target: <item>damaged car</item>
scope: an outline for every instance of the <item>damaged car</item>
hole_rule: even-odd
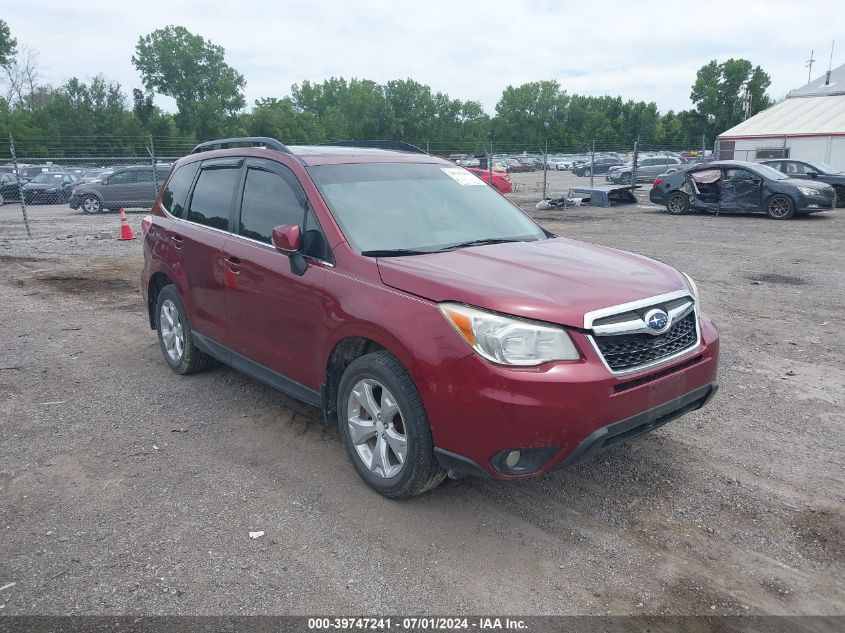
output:
[[[765,212],[771,219],[786,220],[798,214],[806,214],[833,208],[836,200],[836,193],[832,187],[820,182],[792,179],[783,173],[766,165],[741,161],[717,161],[674,173],[662,175],[655,179],[649,198],[652,203],[666,206],[668,212],[675,215],[685,214],[693,210],[715,213],[744,213]]]

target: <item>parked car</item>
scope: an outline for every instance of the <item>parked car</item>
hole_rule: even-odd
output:
[[[618,158],[606,156],[607,157],[596,157],[592,166],[589,159],[584,163],[580,163],[573,165],[572,170],[573,174],[580,176],[591,176],[591,171],[595,174],[602,174],[606,173],[614,166],[622,165],[623,161]]]
[[[21,180],[25,183],[33,179],[40,174],[49,172],[58,173],[60,170],[52,168],[50,165],[28,165],[20,167],[19,173]]]
[[[509,176],[505,173],[493,172],[492,177],[493,178],[492,185],[498,191],[503,194],[511,193],[513,190],[513,184]],[[470,172],[475,175],[486,183],[490,184],[490,174],[488,170],[477,168],[465,168]]]
[[[632,253],[553,236],[508,200],[448,161],[420,153],[323,146],[288,148],[271,138],[203,143],[176,164],[150,214],[142,220],[144,261],[142,289],[165,362],[177,375],[201,371],[214,358],[321,409],[326,424],[337,425],[354,469],[369,486],[389,498],[409,497],[432,489],[448,475],[476,474],[511,479],[542,475],[649,431],[705,404],[716,390],[719,334],[702,309],[694,281],[667,265]],[[263,149],[232,146],[261,140]]]
[[[113,168],[92,168],[87,170],[81,179],[82,183],[94,182],[95,181],[100,181],[115,172]]]
[[[0,205],[7,203],[5,202],[20,201],[20,191],[17,179],[13,173],[0,173]]]
[[[61,172],[44,172],[34,177],[22,187],[24,200],[28,204],[54,204],[65,203],[69,200],[72,189],[78,182],[74,176]]]
[[[637,182],[651,182],[658,176],[664,173],[671,173],[681,168],[684,162],[681,158],[669,156],[653,156],[642,158],[638,160],[636,175]],[[633,161],[617,166],[611,167],[606,176],[606,181],[618,184],[627,184],[631,183],[633,168]]]
[[[823,183],[788,178],[785,174],[767,165],[742,161],[716,161],[658,177],[654,182],[650,194],[650,202],[666,206],[669,213],[677,215],[684,214],[694,209],[716,213],[741,213],[764,212],[774,219],[783,220],[791,218],[796,214],[805,214],[832,208],[837,195],[832,187]]]
[[[157,165],[155,179],[152,166],[132,166],[117,170],[106,176],[87,183],[81,184],[73,190],[69,202],[71,209],[82,209],[84,213],[97,213],[103,210],[117,211],[122,208],[147,208],[151,207],[170,169],[170,165]]]
[[[767,165],[780,171],[792,179],[812,180],[832,185],[837,195],[836,207],[845,207],[845,173],[826,163],[818,161],[805,161],[786,159],[760,160],[760,164]]]

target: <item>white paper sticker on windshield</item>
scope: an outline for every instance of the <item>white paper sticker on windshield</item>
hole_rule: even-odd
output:
[[[466,186],[485,185],[486,183],[472,173],[460,167],[446,167],[441,170],[462,186]]]

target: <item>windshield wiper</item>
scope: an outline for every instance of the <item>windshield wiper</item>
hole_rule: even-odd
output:
[[[474,240],[453,244],[443,248],[439,251],[447,251],[462,248],[486,245],[504,243],[521,242],[526,240],[510,238],[490,238],[488,239],[482,239]]]
[[[408,249],[384,249],[382,250],[370,250],[362,251],[360,255],[371,257],[388,257],[405,256],[429,254],[437,251],[431,251]]]

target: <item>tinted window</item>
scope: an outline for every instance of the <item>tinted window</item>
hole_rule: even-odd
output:
[[[136,182],[153,182],[153,172],[151,168],[149,169],[141,169],[136,171]]]
[[[201,162],[197,161],[183,166],[176,170],[172,177],[167,184],[162,196],[162,204],[167,211],[175,217],[182,218],[187,195],[200,163]]]
[[[273,228],[280,225],[291,224],[302,225],[304,214],[304,208],[290,184],[278,174],[258,169],[249,169],[247,175],[244,187],[238,232],[245,237],[270,243]]]
[[[136,181],[136,172],[132,171],[124,171],[122,172],[117,172],[108,178],[108,184],[124,184],[131,183]]]
[[[192,195],[188,215],[188,220],[222,230],[228,230],[230,208],[233,194],[240,172],[238,168],[228,167],[230,168],[205,169],[201,171]]]

